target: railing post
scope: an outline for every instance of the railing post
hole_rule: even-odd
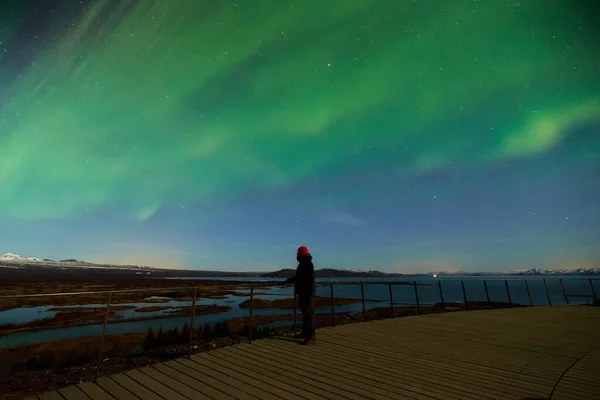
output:
[[[197,295],[197,289],[198,288],[194,287],[191,311],[190,322],[189,336],[188,353],[188,358],[192,357],[191,356],[192,350],[193,336],[194,334],[195,316],[196,301]]]
[[[110,292],[108,298],[104,314],[103,322],[103,326],[100,344],[100,348],[97,363],[95,377],[95,382],[99,375],[100,371],[100,367],[102,362],[104,349],[104,343],[108,320],[110,308],[112,297],[112,292]]]
[[[442,285],[440,280],[438,280],[439,294],[440,292],[441,305],[442,313],[446,312],[445,311],[444,297],[443,296]]]
[[[332,327],[335,327],[335,313],[334,294],[334,290],[333,283],[330,283],[330,289],[331,309],[331,319]]]
[[[485,292],[488,305],[488,308],[492,308],[489,292],[486,279],[482,282],[484,283]]]
[[[524,280],[524,282],[526,289],[529,301],[529,305],[532,306],[533,306],[532,298],[531,295],[529,285],[527,280]]]
[[[365,305],[364,286],[362,282],[360,284],[361,292],[362,310],[363,321],[366,321],[366,314]]]
[[[596,298],[596,294],[594,285],[592,279],[589,279],[589,283],[591,288],[593,298],[595,299]]]
[[[391,310],[391,318],[394,318],[394,311],[393,296],[392,289],[392,285],[390,282],[389,287],[390,304]]]
[[[504,281],[507,294],[508,300],[510,305],[513,306],[512,300],[509,288],[508,281],[506,280]]]
[[[252,343],[253,329],[253,318],[254,298],[254,287],[255,286],[251,285],[250,294],[250,306],[249,327],[249,341],[250,345]]]
[[[543,279],[543,284],[545,289],[546,297],[547,295],[548,304],[549,306],[553,306],[552,305],[551,299],[547,284],[546,279]]]
[[[415,297],[417,309],[417,315],[420,315],[420,304],[419,299],[417,282],[415,281],[414,280],[414,285]]]
[[[568,295],[567,295],[564,284],[563,280],[561,277],[560,282],[561,288],[563,296],[564,296],[565,302],[568,306],[569,304]]]
[[[465,281],[461,280],[462,291],[464,300],[465,310],[469,311],[468,310],[468,304],[465,287],[464,282]]]

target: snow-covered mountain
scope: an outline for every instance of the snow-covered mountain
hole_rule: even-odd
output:
[[[61,269],[72,268],[99,269],[118,269],[141,270],[154,270],[154,268],[148,266],[134,265],[122,265],[100,264],[93,263],[71,259],[60,260],[58,261],[47,259],[42,259],[34,257],[26,257],[10,252],[0,256],[0,267],[23,269],[21,268],[59,268]]]
[[[462,271],[456,272],[441,271],[434,274],[438,276],[575,276],[579,276],[600,275],[600,268],[588,268],[566,269],[552,269],[532,268],[534,269],[522,270],[500,271],[478,272],[466,272]]]
[[[25,262],[37,262],[44,261],[40,259],[33,257],[24,257],[17,254],[11,253],[10,252],[0,256],[0,261]]]

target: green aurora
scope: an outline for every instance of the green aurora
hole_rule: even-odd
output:
[[[68,31],[57,30],[41,52],[8,89],[10,95],[2,111],[0,177],[4,192],[0,199],[0,214],[32,218],[54,218],[116,203],[143,220],[165,204],[196,201],[223,191],[235,191],[249,185],[280,185],[335,166],[353,163],[357,154],[370,147],[410,148],[394,173],[407,174],[452,162],[476,164],[542,152],[556,145],[570,124],[600,118],[600,97],[598,85],[600,54],[589,51],[594,38],[575,1],[528,1],[521,3],[457,1],[349,1],[340,3],[300,1],[222,2],[167,1],[114,2],[96,1]],[[438,128],[460,116],[479,112],[479,105],[496,100],[487,131],[473,132]],[[309,157],[299,147],[311,148]]]

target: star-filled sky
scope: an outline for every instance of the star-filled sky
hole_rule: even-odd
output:
[[[2,0],[0,24],[0,249],[31,256],[197,269],[268,270],[295,266],[295,247],[307,244],[318,267],[412,271],[600,267],[600,20],[596,0],[477,1],[473,0],[251,0],[82,0]]]

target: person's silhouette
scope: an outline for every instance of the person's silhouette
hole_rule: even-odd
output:
[[[300,309],[303,315],[303,323],[300,337],[304,339],[304,344],[312,344],[315,340],[315,317],[313,305],[315,290],[315,280],[314,267],[311,254],[306,246],[302,246],[298,248],[296,256],[298,263],[295,276],[285,281],[286,284],[295,283],[295,292],[298,296],[298,301]]]

